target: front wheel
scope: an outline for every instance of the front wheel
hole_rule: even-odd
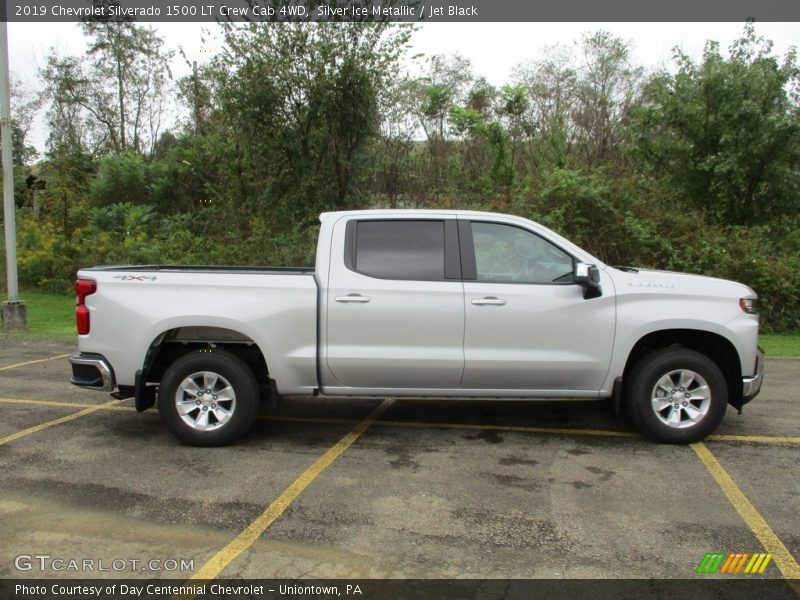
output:
[[[159,385],[158,404],[159,414],[165,426],[182,442],[195,446],[223,446],[235,441],[247,432],[254,422],[258,408],[259,392],[258,383],[252,371],[240,358],[226,351],[215,349],[205,349],[186,354],[174,362],[167,370]]]
[[[671,443],[689,443],[701,440],[714,431],[723,419],[726,409],[728,396],[727,383],[718,366],[705,355],[689,349],[676,347],[654,351],[641,359],[630,372],[626,393],[626,403],[632,420],[645,435],[657,441]]]

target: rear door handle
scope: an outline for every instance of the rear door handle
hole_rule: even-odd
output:
[[[473,305],[506,305],[506,300],[495,297],[485,297],[483,298],[476,298],[471,301]]]
[[[334,299],[338,302],[347,303],[366,303],[370,301],[370,298],[359,294],[350,294],[346,296],[338,296]]]

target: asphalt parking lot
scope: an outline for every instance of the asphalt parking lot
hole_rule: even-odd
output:
[[[747,577],[800,579],[800,476],[800,409],[796,383],[800,373],[800,359],[767,359],[767,377],[761,394],[740,416],[731,408],[716,435],[693,447],[656,445],[638,435],[602,403],[289,399],[275,413],[265,413],[245,441],[229,448],[199,449],[180,445],[162,426],[154,409],[137,415],[130,400],[116,402],[106,395],[69,386],[68,344],[7,337],[0,340],[0,467],[1,577],[250,578],[679,578],[736,577],[695,573],[706,553],[773,553],[764,573]],[[68,570],[69,560],[96,560],[91,572]]]

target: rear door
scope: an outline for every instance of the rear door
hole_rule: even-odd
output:
[[[372,217],[337,223],[332,240],[332,248],[344,248],[344,256],[332,255],[326,301],[326,366],[333,378],[329,385],[357,388],[445,389],[459,387],[464,369],[464,297],[459,257],[457,223],[454,217],[421,219]],[[323,382],[328,386],[327,378],[323,373]]]
[[[514,224],[464,219],[460,221],[465,293],[465,370],[462,385],[463,389],[514,389],[535,391],[543,395],[557,395],[558,391],[591,392],[601,388],[609,367],[615,326],[615,301],[613,287],[607,279],[600,298],[584,300],[583,288],[573,282],[574,258],[559,246],[534,232]]]

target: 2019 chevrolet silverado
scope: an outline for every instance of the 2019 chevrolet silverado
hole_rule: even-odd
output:
[[[703,276],[608,266],[556,233],[527,219],[497,214],[463,211],[374,210],[322,213],[315,268],[133,266],[80,269],[76,283],[79,350],[71,355],[72,384],[134,398],[139,412],[156,404],[164,425],[184,443],[208,446],[228,444],[241,437],[253,423],[261,398],[300,395],[401,397],[613,399],[616,406],[625,405],[638,429],[660,442],[686,443],[702,439],[717,428],[729,404],[738,409],[758,394],[763,378],[763,354],[758,347],[757,294],[743,284]]]

